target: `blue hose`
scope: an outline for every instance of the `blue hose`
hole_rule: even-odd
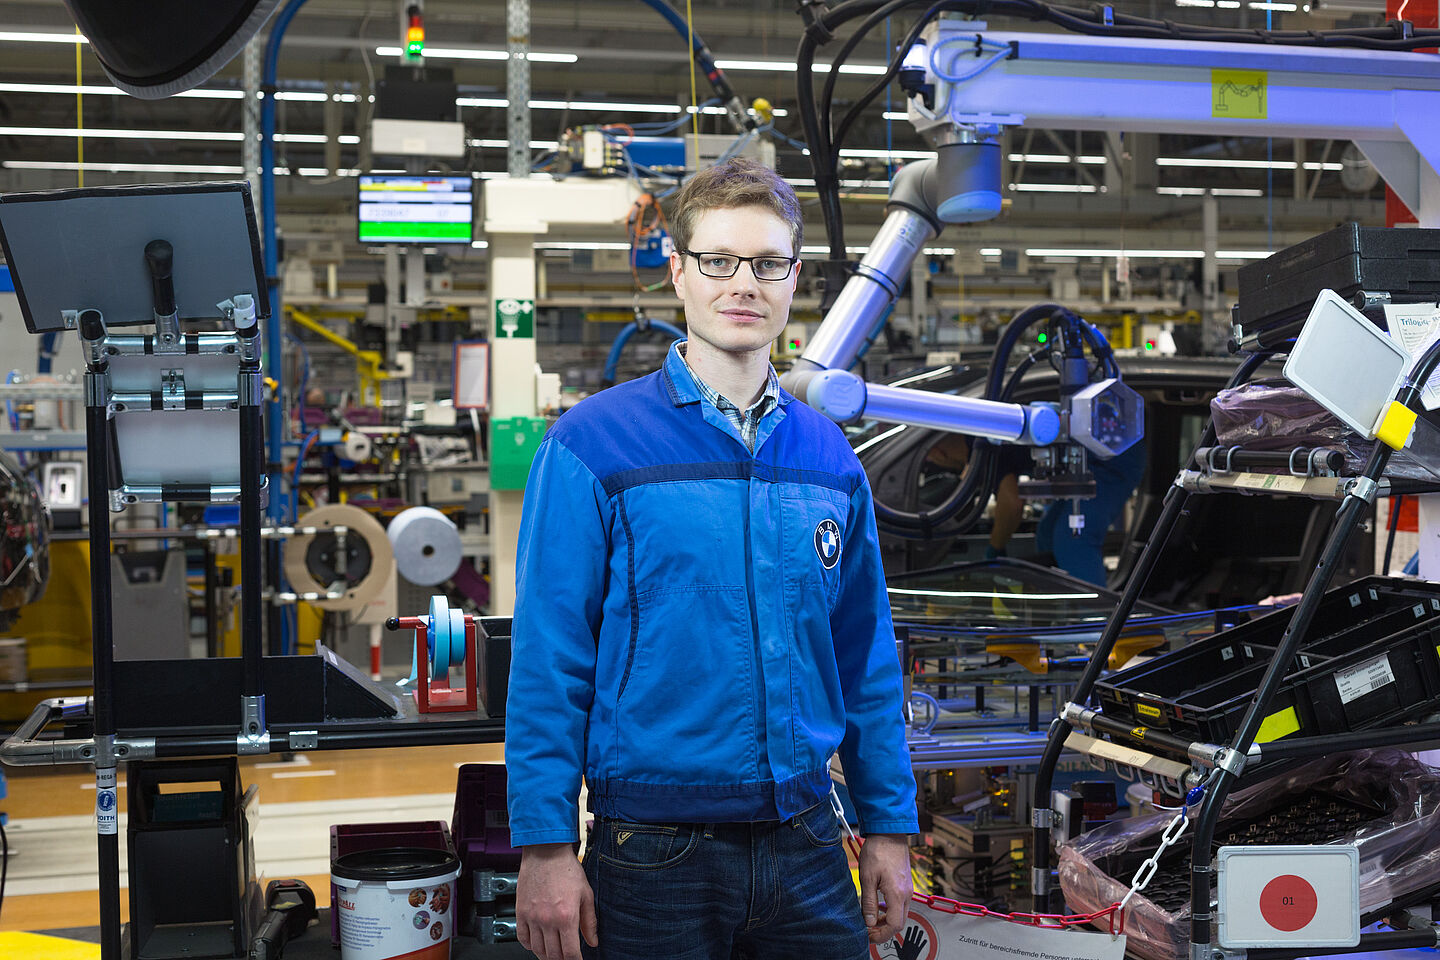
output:
[[[713,58],[698,34],[693,31],[687,22],[676,10],[663,0],[640,0],[667,20],[682,38],[686,38],[691,42],[698,61],[708,76],[715,70]]]
[[[629,340],[639,329],[638,323],[631,321],[617,335],[607,358],[602,375],[602,382],[613,385],[617,374],[619,361],[625,346]],[[675,340],[685,339],[686,334],[678,328],[664,321],[650,320],[649,326],[669,335]]]
[[[270,312],[266,327],[265,350],[266,376],[278,384],[282,335],[279,287],[274,168],[274,141],[276,120],[275,91],[280,46],[289,23],[307,0],[290,0],[274,20],[266,41],[262,79],[261,160],[263,250]],[[283,438],[279,398],[274,397],[266,401],[268,463],[277,464],[281,461]],[[268,512],[273,525],[278,525],[282,518],[283,504],[279,492],[279,474],[273,471],[268,476],[270,489]]]

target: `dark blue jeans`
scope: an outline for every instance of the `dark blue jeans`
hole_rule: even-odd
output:
[[[868,939],[841,838],[841,824],[826,801],[786,821],[708,824],[641,824],[597,818],[583,865],[595,895],[600,949],[581,948],[587,960],[856,960],[868,957]]]

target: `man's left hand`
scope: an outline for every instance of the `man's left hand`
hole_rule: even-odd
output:
[[[861,848],[858,864],[862,912],[871,943],[882,943],[898,937],[904,928],[912,892],[908,836],[903,834],[871,834]]]

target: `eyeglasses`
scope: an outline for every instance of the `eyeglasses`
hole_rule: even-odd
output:
[[[756,279],[764,281],[781,281],[788,278],[799,258],[787,258],[770,255],[747,257],[718,253],[680,250],[681,255],[694,257],[702,275],[715,279],[728,279],[736,274],[742,262],[748,262]]]

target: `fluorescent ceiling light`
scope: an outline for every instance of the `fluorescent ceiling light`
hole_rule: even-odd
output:
[[[876,179],[843,179],[838,181],[839,187],[855,189],[871,189],[889,191],[890,181],[881,177]],[[787,183],[794,187],[812,187],[816,185],[813,178],[785,178]]]
[[[498,139],[483,139],[479,140],[467,140],[465,145],[486,148],[506,148],[510,145],[508,140]],[[530,140],[529,145],[530,149],[556,149],[559,144],[555,141]]]
[[[239,132],[161,130],[137,130],[94,128],[80,129],[74,128],[22,127],[0,127],[0,135],[23,136],[39,136],[105,139],[141,139],[218,141],[241,141],[244,135]]]
[[[1217,7],[1224,9],[1237,9],[1241,6],[1239,0],[1217,0]]]
[[[0,162],[1,166],[11,169],[58,170],[80,170],[119,173],[143,172],[244,175],[243,166],[166,164],[152,163],[125,163],[58,161],[32,161],[9,160]]]
[[[1252,9],[1288,12],[1293,12],[1298,9],[1297,4],[1285,2],[1262,2],[1262,0],[1252,0],[1252,2],[1248,2],[1247,6]]]
[[[1192,249],[1156,249],[1152,250],[1107,248],[1029,248],[1025,251],[1028,256],[1043,257],[1083,258],[1087,257],[1106,258],[1125,256],[1131,259],[1203,259],[1205,251]],[[1216,250],[1217,259],[1244,260],[1265,258],[1272,255],[1268,252],[1237,250]]]
[[[530,100],[527,106],[533,110],[561,110],[597,112],[637,112],[657,114],[679,114],[682,109],[679,105],[673,104],[629,102]],[[483,108],[509,108],[509,99],[492,97],[459,97],[457,101],[457,106]],[[703,108],[704,114],[726,114],[725,108],[717,106]],[[788,110],[774,109],[773,115],[779,117],[788,116]],[[692,106],[684,108],[688,113],[694,113],[696,109]]]
[[[893,150],[862,148],[854,148],[839,150],[840,157],[849,157],[887,159],[893,158],[910,159],[923,159],[935,156],[935,151],[899,150]]]
[[[1097,186],[1090,184],[1049,184],[1037,183],[1033,184],[1021,183],[1010,183],[1009,188],[1014,191],[1019,192],[1083,193],[1097,193]]]
[[[529,109],[567,110],[597,112],[625,111],[664,114],[676,114],[680,112],[680,106],[672,104],[640,103],[585,101],[532,100],[528,102]]]
[[[72,34],[56,33],[22,32],[0,31],[0,41],[35,42],[66,43],[74,43],[87,44],[88,40],[82,35],[78,33]]]
[[[24,83],[0,83],[0,92],[25,93],[48,93],[69,95],[108,96],[129,96],[125,92],[113,86],[94,85]],[[239,100],[245,97],[244,91],[236,89],[213,89],[197,88],[173,94],[175,97],[199,99],[226,100]],[[321,102],[331,98],[323,92],[298,91],[279,91],[276,95],[276,100]],[[341,102],[354,102],[359,98],[354,94],[335,94],[333,98]]]
[[[1211,193],[1216,196],[1249,197],[1259,197],[1264,195],[1264,191],[1260,189],[1248,188],[1208,188]],[[1180,196],[1202,196],[1207,192],[1207,188],[1197,187],[1157,187],[1156,192],[1161,195]]]
[[[1296,167],[1294,161],[1275,161],[1243,159],[1180,157],[1170,158],[1162,157],[1155,160],[1158,167],[1196,167],[1219,168],[1292,170]]]
[[[630,250],[630,244],[626,242],[606,242],[602,241],[596,242],[574,241],[555,241],[551,242],[538,242],[533,245],[537,250]]]
[[[1147,258],[1168,259],[1201,258],[1204,252],[1200,250],[1156,250],[1105,248],[1026,248],[1026,255],[1034,257],[1113,257],[1126,256],[1132,259],[1143,259]]]
[[[1072,156],[1056,154],[1028,154],[1012,153],[1007,156],[1011,162],[1043,163],[1051,163],[1066,164],[1074,162],[1093,165],[1102,165],[1106,163],[1106,157],[1094,155],[1084,155]]]
[[[817,244],[815,245],[803,245],[800,252],[802,255],[809,254],[829,255],[829,246]],[[868,252],[868,246],[846,246],[846,254],[864,254]]]
[[[472,249],[488,249],[488,241],[484,240],[472,241],[471,245]]]
[[[799,67],[792,61],[733,60],[715,60],[716,66],[723,70],[744,70],[786,72],[795,72]],[[884,74],[888,69],[888,65],[852,64],[843,64],[838,71],[842,74],[850,74],[878,76]],[[814,73],[830,73],[830,64],[815,63],[812,68]]]
[[[1212,8],[1216,5],[1214,0],[1175,0],[1177,6],[1182,7],[1197,7]]]
[[[506,61],[510,59],[509,52],[502,50],[471,48],[447,48],[426,46],[423,50],[423,58],[428,59],[448,59]],[[579,59],[578,55],[570,53],[551,53],[531,51],[526,54],[526,59],[532,62],[575,63]],[[375,48],[376,55],[383,57],[397,57],[403,54],[402,48],[395,46],[381,46]]]

